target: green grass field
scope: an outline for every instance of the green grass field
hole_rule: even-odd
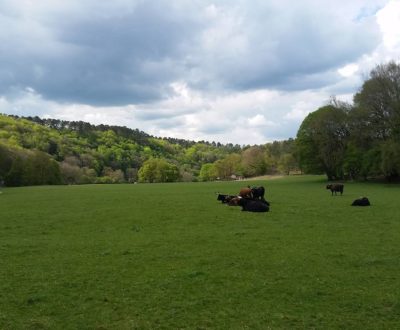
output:
[[[161,184],[62,186],[3,188],[0,197],[0,329],[299,329],[400,329],[400,186],[371,183],[346,183],[343,196],[332,196],[323,177],[298,177],[248,182],[254,185],[265,185],[271,206],[270,213],[243,213],[239,207],[229,207],[216,201],[215,191],[236,194],[247,182],[185,183]],[[373,205],[369,207],[350,207],[351,201],[363,195],[368,196]]]

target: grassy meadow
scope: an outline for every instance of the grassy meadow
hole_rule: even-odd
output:
[[[326,181],[322,176],[298,176],[264,181],[117,185],[50,186],[1,189],[0,200],[0,329],[340,329],[400,329],[400,186],[380,183],[346,183],[343,196],[333,196],[325,189]],[[271,202],[271,211],[267,213],[242,212],[239,207],[230,207],[217,202],[215,192],[235,194],[246,184],[266,186],[266,199]],[[372,207],[350,207],[351,201],[363,195],[369,197]]]

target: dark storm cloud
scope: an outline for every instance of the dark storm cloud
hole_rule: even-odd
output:
[[[217,1],[213,3],[206,1],[161,0],[156,2],[139,0],[135,1],[116,0],[111,2],[43,0],[39,2],[3,0],[0,10],[0,94],[9,97],[17,90],[31,89],[46,100],[100,106],[135,104],[146,110],[145,104],[154,104],[175,95],[171,84],[178,81],[186,83],[188,87],[205,93],[238,92],[263,88],[289,91],[316,89],[334,84],[340,79],[337,69],[360,58],[364,54],[371,52],[379,42],[379,30],[375,21],[369,18],[370,7],[376,9],[376,5],[368,7],[307,0],[299,2],[287,1]],[[165,112],[155,109],[139,116],[144,120],[157,117],[181,115],[190,109]]]
[[[117,105],[152,101],[163,98],[170,92],[167,84],[181,76],[184,69],[182,62],[182,55],[186,40],[190,40],[192,34],[196,32],[198,24],[180,12],[183,8],[174,7],[167,2],[139,2],[128,11],[106,12],[96,12],[96,6],[79,8],[84,11],[68,10],[64,13],[56,11],[52,12],[53,16],[44,18],[38,26],[35,22],[24,22],[38,28],[32,32],[33,42],[26,42],[28,29],[14,31],[14,40],[6,40],[11,47],[5,47],[0,58],[2,62],[0,70],[3,77],[0,87],[3,92],[11,88],[24,88],[29,86],[46,98],[69,102],[86,103],[96,105]],[[16,26],[25,16],[5,17],[1,22],[2,26],[6,25],[7,21]]]
[[[213,79],[220,80],[219,84],[228,88],[239,90],[267,88],[275,88],[283,90],[301,90],[305,88],[319,88],[335,82],[340,78],[331,72],[350,62],[355,61],[365,54],[374,50],[380,42],[380,33],[375,20],[368,19],[355,21],[344,15],[340,16],[340,12],[320,2],[313,4],[305,1],[308,5],[294,3],[289,6],[284,1],[282,7],[273,2],[265,2],[258,7],[249,5],[239,16],[243,19],[243,23],[233,27],[236,35],[242,35],[246,42],[238,47],[237,51],[226,56],[223,43],[216,47],[212,56],[217,56],[218,60],[213,61],[205,55],[206,61],[200,66],[209,67],[209,71],[214,73]]]

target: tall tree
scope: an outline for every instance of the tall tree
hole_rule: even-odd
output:
[[[329,105],[321,108],[307,116],[301,125],[297,135],[297,142],[300,161],[300,165],[305,172],[315,173],[321,171],[325,172],[329,180],[339,179],[343,177],[343,163],[345,152],[346,141],[349,133],[347,119],[347,110],[333,105]]]
[[[243,151],[242,156],[242,160],[243,174],[246,176],[252,176],[261,175],[265,174],[267,166],[266,162],[265,155],[263,148],[259,146],[253,146]]]
[[[8,148],[1,144],[0,145],[0,185],[4,180],[4,178],[11,168],[13,160],[12,161],[12,156],[11,152]]]
[[[179,170],[177,166],[173,164],[169,163],[164,159],[155,158],[151,158],[144,162],[143,166],[139,169],[138,173],[139,181],[142,182],[147,182],[151,183],[158,182],[173,182],[179,180]]]
[[[369,79],[364,82],[360,90],[354,97],[354,103],[355,107],[351,115],[352,118],[351,123],[352,139],[355,143],[362,151],[370,156],[375,155],[367,159],[371,164],[371,168],[377,168],[378,162],[381,172],[389,179],[400,175],[399,165],[397,167],[398,154],[400,151],[400,65],[392,61],[388,63],[379,65],[371,71]],[[376,150],[373,153],[369,150]]]

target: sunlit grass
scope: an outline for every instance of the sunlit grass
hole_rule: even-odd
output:
[[[400,288],[398,278],[400,267],[400,219],[398,209],[400,186],[369,183],[346,183],[343,196],[331,196],[322,177],[290,177],[249,183],[265,185],[271,206],[270,213],[241,212],[240,208],[223,205],[216,201],[215,191],[234,194],[247,182],[65,186],[13,188],[4,189],[0,197],[0,329],[112,329],[197,328],[201,329],[334,328],[400,329]],[[370,198],[372,207],[358,208],[349,206],[354,199],[364,195]]]

